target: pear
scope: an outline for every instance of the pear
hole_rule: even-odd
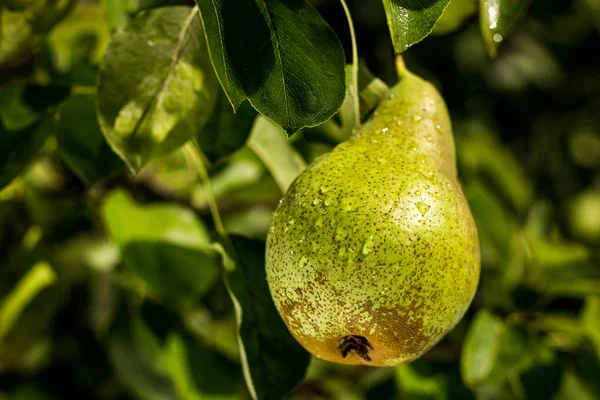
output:
[[[270,291],[276,307],[292,335],[312,354],[322,359],[345,364],[364,364],[374,366],[391,366],[415,360],[433,346],[457,324],[471,303],[477,288],[480,270],[480,254],[476,227],[458,180],[451,124],[445,103],[434,86],[408,71],[398,59],[399,81],[377,107],[373,115],[350,139],[316,160],[293,182],[274,214],[267,240],[266,271]]]

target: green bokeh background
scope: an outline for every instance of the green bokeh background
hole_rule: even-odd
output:
[[[0,120],[3,128],[35,130],[40,143],[32,147],[19,147],[18,137],[1,142],[0,157],[17,148],[24,161],[21,174],[0,191],[0,399],[144,399],[249,399],[244,381],[237,342],[234,307],[221,277],[223,269],[206,187],[182,150],[155,160],[134,177],[102,141],[83,143],[73,138],[80,132],[101,138],[94,114],[96,71],[112,33],[138,11],[167,4],[192,4],[185,1],[147,0],[0,0],[0,17],[5,35],[0,38]],[[480,30],[475,1],[453,0],[458,5],[439,22],[432,35],[405,52],[407,67],[437,85],[448,104],[454,127],[460,179],[479,228],[483,270],[478,293],[464,319],[448,336],[419,361],[395,368],[346,367],[312,359],[305,379],[288,395],[293,399],[582,399],[600,399],[600,0],[534,0],[524,18],[500,45],[496,59],[489,58]],[[345,135],[330,127],[345,123],[343,111],[328,125],[296,133],[287,143],[278,129],[261,127],[240,150],[211,164],[209,172],[226,232],[255,239],[256,253],[262,252],[272,213],[281,197],[281,186],[315,158],[334,147]],[[360,56],[372,73],[391,86],[395,80],[391,42],[381,2],[356,0],[348,2],[355,21]],[[311,2],[338,34],[350,61],[350,41],[344,13],[337,0],[315,0]],[[292,358],[277,367],[283,373],[298,361]]]

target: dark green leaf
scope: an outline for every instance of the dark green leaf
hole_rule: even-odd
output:
[[[335,34],[314,8],[303,0],[269,0],[257,2],[253,0],[241,0],[236,2],[220,0],[197,0],[204,24],[212,61],[222,86],[234,108],[237,109],[244,100],[248,99],[254,108],[281,127],[289,134],[302,128],[321,124],[335,114],[343,102],[345,93],[343,49]]]
[[[514,27],[525,14],[531,0],[479,0],[480,8],[480,26],[486,46],[491,57],[495,57],[497,52],[497,47],[507,36]]]
[[[99,72],[98,107],[100,126],[111,147],[136,172],[151,159],[172,152],[194,136],[209,120],[217,97],[218,83],[210,62],[202,32],[202,25],[196,8],[182,7],[166,7],[143,12],[135,18],[122,30],[116,33],[107,50]]]
[[[242,103],[235,113],[233,111],[225,93],[221,91],[214,112],[207,124],[199,132],[197,136],[197,141],[203,152],[212,162],[231,154],[243,146],[249,137],[256,114],[253,108],[247,103]]]
[[[123,163],[112,151],[104,139],[96,118],[96,96],[92,94],[88,95],[83,94],[73,96],[62,105],[59,112],[59,120],[57,132],[57,139],[62,157],[72,170],[86,183],[93,184],[116,173],[124,167]]]
[[[211,245],[210,238],[205,228],[192,212],[175,205],[156,205],[142,206],[136,203],[124,191],[115,191],[105,201],[102,209],[105,224],[112,238],[121,249],[124,262],[133,273],[146,282],[150,290],[155,291],[168,298],[175,299],[183,299],[202,295],[212,286],[218,277],[219,270],[217,256]]]
[[[431,33],[435,24],[442,15],[450,0],[382,0],[385,9],[388,26],[390,31],[394,48],[396,53],[401,53],[416,43],[421,41]]]
[[[145,323],[137,310],[133,310],[128,316],[126,312],[121,312],[120,317],[112,328],[107,343],[107,351],[109,359],[113,366],[118,377],[129,390],[142,400],[178,400],[176,389],[160,359],[161,355],[160,343],[155,335]]]
[[[226,277],[231,296],[236,306],[236,314],[240,325],[239,337],[243,351],[244,372],[249,389],[255,399],[268,400],[280,400],[303,379],[310,357],[308,353],[298,344],[288,331],[277,311],[270,295],[265,272],[265,244],[259,241],[233,236],[231,240],[235,252],[236,264],[234,269],[227,272]]]

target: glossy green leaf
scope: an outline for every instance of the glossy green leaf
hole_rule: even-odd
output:
[[[411,46],[427,37],[432,31],[435,25],[448,5],[451,0],[382,0],[385,9],[386,17],[392,40],[394,47],[396,53],[402,53]]]
[[[488,52],[491,57],[495,57],[497,53],[497,49],[500,44],[525,14],[529,5],[532,0],[479,0],[480,8],[480,27]]]
[[[242,147],[246,142],[250,134],[256,114],[253,108],[247,103],[242,103],[235,113],[233,111],[225,93],[221,91],[214,111],[208,122],[199,132],[196,139],[201,148],[203,153],[212,161],[216,161],[231,154]]]
[[[86,183],[93,184],[120,171],[124,166],[122,162],[112,151],[104,139],[96,118],[96,96],[91,94],[72,95],[61,107],[59,113],[59,119],[56,136],[58,141],[59,149],[62,157],[72,170]]]
[[[434,28],[431,34],[438,35],[442,35],[447,34],[456,30],[470,17],[476,13],[478,4],[477,0],[451,0],[441,17],[436,23]]]
[[[202,295],[211,288],[218,277],[219,267],[217,255],[212,248],[210,238],[206,229],[191,211],[174,205],[163,204],[143,206],[138,204],[125,191],[115,191],[105,201],[102,208],[104,222],[111,237],[120,248],[124,262],[131,272],[146,282],[150,290],[172,299],[183,299]]]
[[[228,287],[235,306],[239,329],[239,335],[244,373],[248,387],[254,399],[269,400],[278,400],[284,398],[303,378],[311,356],[296,342],[287,329],[276,309],[269,292],[264,266],[265,243],[236,236],[231,238],[236,261],[233,270],[229,270],[226,275]]]
[[[209,120],[217,98],[218,82],[211,65],[202,32],[202,24],[196,8],[182,7],[165,7],[140,13],[123,29],[116,33],[107,50],[99,72],[98,95],[98,108],[100,125],[107,140],[113,149],[133,170],[137,171],[151,159],[167,154],[178,148],[194,136]]]
[[[220,0],[197,0],[204,24],[212,61],[220,82],[235,110],[247,99],[255,109],[291,134],[304,127],[315,126],[325,122],[337,112],[343,102],[345,93],[344,68],[345,63],[343,49],[336,35],[314,8],[303,0],[269,0],[258,2],[251,0],[242,0],[235,2]]]
[[[274,178],[283,193],[285,193],[292,182],[306,167],[306,163],[295,150],[287,139],[285,133],[278,127],[264,117],[258,117],[255,122],[252,132],[247,144],[250,149],[261,159]]]
[[[57,278],[55,272],[47,262],[38,262],[33,266],[14,288],[0,303],[0,340],[9,332],[23,311],[41,290],[50,285],[54,284]]]

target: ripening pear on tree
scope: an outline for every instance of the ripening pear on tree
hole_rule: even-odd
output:
[[[285,323],[295,338],[316,357],[340,363],[391,366],[412,361],[431,348],[458,323],[474,297],[480,273],[480,254],[476,227],[458,180],[451,124],[444,100],[434,86],[408,71],[399,57],[398,62],[399,81],[378,106],[370,119],[348,140],[314,162],[293,182],[275,213],[267,241],[266,260],[267,279],[274,302]]]

